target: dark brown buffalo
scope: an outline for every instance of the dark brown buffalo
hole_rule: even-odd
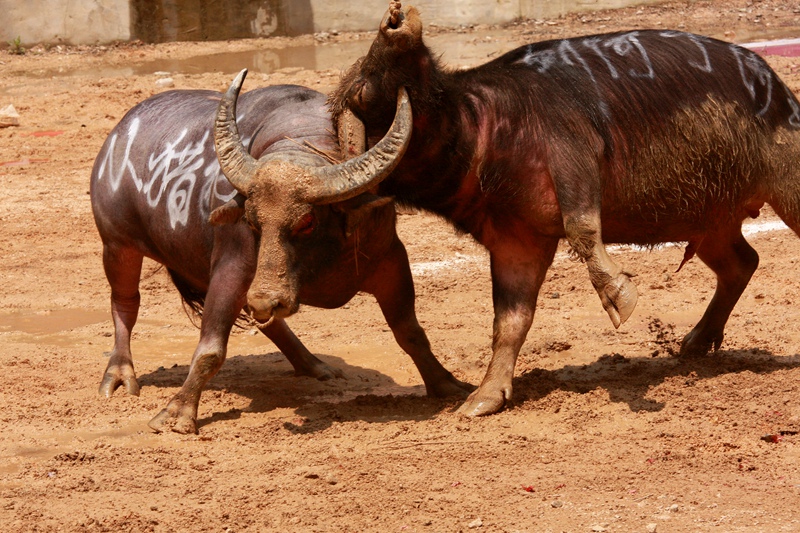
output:
[[[104,267],[109,282],[116,341],[99,392],[108,397],[122,384],[129,394],[139,394],[130,348],[130,336],[140,308],[139,281],[145,255],[166,266],[187,305],[202,313],[200,337],[184,387],[149,424],[158,431],[168,428],[181,433],[196,432],[197,409],[202,389],[223,363],[230,331],[245,307],[260,328],[288,358],[298,374],[327,379],[342,374],[313,356],[282,320],[296,311],[300,303],[327,308],[340,307],[359,291],[374,294],[398,343],[413,359],[423,378],[428,394],[440,396],[463,392],[465,386],[439,364],[415,315],[413,285],[406,252],[395,231],[395,213],[391,200],[368,193],[392,169],[407,143],[411,118],[407,100],[399,100],[397,118],[391,132],[371,151],[342,163],[331,163],[342,158],[323,94],[298,86],[275,86],[247,92],[242,98],[236,128],[236,101],[244,76],[242,72],[226,95],[209,91],[171,91],[154,96],[133,108],[112,131],[96,159],[91,178],[91,202],[103,246]],[[248,142],[240,140],[238,127]]]
[[[515,361],[532,323],[537,296],[560,239],[566,237],[574,253],[587,264],[591,280],[615,326],[627,319],[636,304],[637,292],[627,273],[607,256],[603,243],[633,243],[647,246],[670,241],[688,241],[686,259],[695,254],[717,274],[717,290],[701,320],[682,341],[681,354],[703,354],[720,346],[726,321],[757,266],[758,256],[741,235],[741,223],[768,202],[795,232],[800,231],[800,102],[761,58],[742,47],[697,35],[672,31],[632,31],[534,43],[523,46],[479,67],[457,71],[443,67],[422,41],[422,23],[416,10],[392,4],[367,55],[349,70],[331,99],[335,116],[348,109],[364,121],[369,146],[387,131],[393,116],[393,103],[399,88],[407,89],[414,110],[412,139],[405,156],[379,190],[404,203],[439,214],[486,246],[490,252],[495,314],[492,359],[483,382],[460,409],[469,416],[498,412],[511,398]]]

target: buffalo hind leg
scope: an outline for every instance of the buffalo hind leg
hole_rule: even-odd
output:
[[[684,337],[680,352],[680,356],[702,356],[712,349],[717,350],[723,341],[725,325],[735,305],[749,282],[759,263],[758,253],[746,242],[741,233],[741,228],[737,227],[729,233],[707,235],[697,249],[697,256],[717,275],[717,286],[713,297],[701,319],[691,332]]]
[[[138,396],[140,391],[133,365],[130,342],[132,330],[137,320],[140,303],[139,283],[144,255],[132,248],[123,248],[106,243],[103,250],[103,260],[106,276],[111,287],[111,309],[114,326],[114,345],[103,377],[99,389],[99,394],[109,398],[118,387],[123,386],[128,394]]]
[[[425,384],[427,395],[433,397],[465,396],[476,388],[455,378],[438,360],[432,352],[430,343],[424,330],[419,324],[415,310],[415,291],[411,272],[405,247],[399,239],[395,239],[394,245],[362,289],[374,295],[398,345],[411,357]]]
[[[265,324],[257,324],[258,329],[272,341],[286,357],[293,366],[297,376],[309,376],[322,381],[334,378],[341,378],[345,376],[342,371],[325,363],[312,354],[295,335],[283,319],[274,319]]]
[[[481,416],[499,412],[512,397],[512,381],[516,360],[532,323],[538,294],[558,245],[558,239],[543,239],[534,242],[532,247],[525,249],[522,241],[508,240],[500,245],[500,250],[491,250],[491,270],[494,308],[493,355],[486,373],[480,385],[459,409],[459,413],[469,416]]]
[[[169,430],[182,434],[197,433],[197,415],[201,393],[208,382],[220,369],[226,358],[227,345],[231,330],[246,300],[246,294],[250,280],[241,278],[239,264],[235,260],[225,264],[221,263],[212,269],[213,274],[205,300],[199,343],[192,357],[188,375],[181,388],[164,409],[149,422],[149,426],[157,432]]]
[[[602,241],[600,218],[599,214],[571,217],[565,217],[565,230],[568,241],[573,251],[586,263],[589,273],[591,282],[598,294],[602,304],[616,329],[629,318],[637,304],[638,296],[638,290],[630,278],[631,274],[624,272],[622,268],[614,262],[608,254]]]

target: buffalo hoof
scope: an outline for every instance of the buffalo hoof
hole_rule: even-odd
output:
[[[169,407],[164,409],[149,422],[148,426],[157,433],[172,431],[181,434],[198,434],[196,420],[191,416],[179,413],[174,414],[170,413]]]
[[[116,371],[107,371],[104,375],[99,388],[98,393],[106,398],[110,398],[118,387],[123,386],[128,395],[139,396],[140,392],[140,387],[135,375],[122,375],[118,368]]]
[[[479,388],[473,392],[457,411],[458,414],[470,417],[486,416],[500,412],[507,402],[507,395],[500,389],[489,391],[483,391]]]
[[[632,314],[636,306],[638,299],[638,291],[635,284],[631,280],[628,274],[622,272],[607,283],[599,293],[602,304],[609,316],[615,328],[619,328]]]
[[[710,340],[695,329],[685,336],[681,344],[679,357],[702,357],[709,353],[711,350],[716,351],[720,348],[723,338],[722,334],[711,336]]]
[[[426,384],[426,392],[429,397],[443,398],[452,397],[466,397],[472,392],[476,390],[476,386],[469,383],[460,381],[450,374],[448,377],[430,385]]]

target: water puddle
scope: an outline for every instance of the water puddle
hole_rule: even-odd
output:
[[[65,348],[73,348],[86,342],[87,338],[85,332],[75,332],[74,330],[95,325],[108,326],[108,332],[112,330],[112,319],[110,311],[79,309],[58,309],[41,311],[33,310],[0,312],[0,334],[9,333],[11,341],[32,342]],[[171,358],[178,357],[180,362],[188,363],[198,341],[199,333],[186,334],[185,330],[177,334],[170,330],[171,325],[167,322],[144,318],[138,320],[132,343],[135,358],[138,351],[141,355],[141,360],[152,354],[153,361],[162,361],[172,363]],[[98,331],[94,344],[98,352],[112,349],[114,340],[109,332],[101,338]],[[138,338],[136,331],[145,330],[156,332]]]
[[[219,72],[230,75],[246,67],[253,73],[270,74],[282,69],[293,68],[312,70],[335,69],[345,69],[366,53],[372,42],[372,37],[361,40],[333,43],[324,43],[276,48],[262,48],[244,51],[214,54],[181,59],[161,59],[123,67],[104,67],[78,70],[60,69],[34,71],[27,73],[33,77],[44,78],[60,76],[99,78],[154,74],[160,72],[175,74],[194,74],[208,72]],[[441,55],[445,64],[457,67],[473,66],[487,61],[519,46],[519,30],[496,28],[464,32],[449,32],[427,37],[426,41],[433,50]],[[792,39],[800,35],[800,28],[788,28],[772,29],[767,28],[758,32],[732,29],[730,35],[711,35],[717,38],[743,43],[760,53],[777,54],[794,57],[800,55],[800,40]],[[533,33],[529,40],[534,42],[538,38]]]
[[[175,365],[182,366],[188,366],[199,341],[199,330],[184,330],[179,334],[174,333],[167,324],[163,324],[155,331],[150,331],[140,338],[136,336],[136,331],[148,322],[139,322],[134,330],[134,337],[131,344],[134,362],[149,363],[169,368]],[[235,334],[230,337],[228,343],[228,357],[246,354],[265,354],[278,352],[278,350],[267,337],[259,333],[251,334],[249,330],[247,334]],[[109,338],[107,345],[101,349],[110,350],[113,344],[113,338]],[[176,322],[185,317],[175,317]]]
[[[182,59],[160,59],[123,67],[107,67],[73,70],[64,68],[33,71],[27,72],[32,78],[67,77],[105,78],[138,75],[150,75],[162,72],[173,74],[195,74],[209,72],[233,74],[244,68],[254,73],[270,74],[285,68],[313,70],[335,69],[344,70],[367,52],[372,42],[372,38],[360,40],[336,43],[293,46],[282,48],[262,48],[244,51],[219,53]],[[433,49],[442,54],[445,62],[451,65],[466,65],[477,64],[487,59],[514,48],[516,44],[508,43],[498,47],[498,40],[511,38],[511,31],[501,30],[486,30],[461,34],[456,33],[433,36],[427,40]]]
[[[226,74],[233,74],[245,68],[254,73],[270,74],[285,68],[295,68],[313,70],[336,68],[344,68],[366,53],[370,42],[365,40],[327,45],[307,45],[270,49],[256,49],[244,51],[219,53],[182,59],[161,59],[150,61],[127,67],[105,67],[70,71],[65,69],[35,71],[30,74],[37,77],[69,76],[99,78],[154,74],[160,72],[175,74],[196,74],[210,72],[220,72]]]
[[[100,440],[111,442],[116,445],[137,449],[146,449],[165,445],[164,440],[150,430],[147,425],[147,419],[145,415],[139,420],[131,421],[116,429],[96,431],[88,430],[69,430],[31,435],[38,440],[50,442],[48,446],[20,446],[10,449],[10,455],[0,456],[0,475],[10,475],[19,472],[23,464],[28,462],[41,463],[52,460],[62,454],[74,454],[80,457],[81,453],[75,450],[91,449],[94,443]],[[0,488],[7,488],[12,485],[5,479],[4,482],[0,482]],[[47,474],[52,477],[58,474],[55,470]],[[91,453],[83,453],[91,459]],[[69,456],[64,458],[69,461]]]
[[[93,324],[106,322],[110,320],[110,313],[106,311],[99,311],[76,309],[61,309],[59,310],[33,311],[16,311],[8,313],[0,313],[0,332],[18,332],[36,335],[45,335],[59,333]]]

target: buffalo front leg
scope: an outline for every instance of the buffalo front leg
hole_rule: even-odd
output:
[[[114,345],[99,390],[99,395],[109,398],[118,387],[123,386],[128,394],[138,396],[140,392],[133,365],[130,342],[132,330],[137,320],[140,303],[140,294],[138,288],[144,255],[134,249],[105,244],[103,251],[103,260],[106,276],[111,287],[111,309],[114,326]]]
[[[741,233],[741,228],[737,227],[727,234],[716,234],[706,236],[697,249],[697,256],[717,275],[717,286],[713,297],[701,319],[692,331],[682,340],[680,356],[702,356],[712,349],[717,350],[723,341],[725,325],[735,305],[749,282],[759,263],[758,253],[746,242]]]
[[[465,396],[476,387],[458,380],[441,364],[432,352],[430,343],[424,330],[418,322],[415,310],[415,291],[411,272],[405,247],[399,239],[395,239],[395,243],[363,288],[375,296],[377,301],[398,345],[411,357],[423,380],[429,397]]]
[[[481,416],[499,412],[512,397],[512,382],[515,363],[522,345],[531,326],[539,291],[556,251],[558,240],[541,238],[524,249],[522,242],[504,246],[499,250],[491,252],[491,269],[493,289],[494,318],[492,351],[493,355],[486,373],[480,385],[459,409],[459,413],[469,416]]]
[[[210,335],[207,331],[205,336],[201,334],[201,339],[192,358],[188,376],[179,392],[173,397],[165,408],[149,422],[149,426],[155,431],[160,432],[168,430],[183,434],[197,433],[197,414],[202,391],[207,383],[220,369],[226,357],[226,347],[228,335]]]
[[[638,296],[638,290],[630,278],[631,274],[624,272],[622,268],[613,261],[607,252],[601,237],[601,226],[599,214],[590,214],[571,217],[565,215],[565,230],[568,241],[573,251],[587,266],[591,282],[600,297],[601,302],[616,329],[629,318],[637,304]]]
[[[557,137],[552,140],[551,172],[562,216],[566,237],[573,251],[587,266],[591,282],[598,294],[602,304],[616,329],[629,318],[637,303],[638,291],[627,273],[609,257],[602,240],[601,215],[603,169],[597,163],[603,160],[605,142],[600,137],[591,135],[585,138],[585,144],[575,143],[575,139],[569,135],[565,137]]]
[[[312,354],[295,335],[283,319],[274,319],[265,324],[257,324],[258,329],[272,341],[281,351],[293,366],[297,376],[309,376],[323,381],[335,378],[342,378],[344,375],[342,371],[325,363]]]
[[[241,268],[235,261],[215,266],[205,301],[204,310],[201,326],[200,339],[192,358],[187,378],[178,393],[173,397],[165,408],[149,422],[149,426],[157,432],[169,430],[182,434],[197,433],[197,415],[201,393],[208,382],[220,369],[226,357],[227,345],[231,330],[245,303],[249,279],[242,279]]]

